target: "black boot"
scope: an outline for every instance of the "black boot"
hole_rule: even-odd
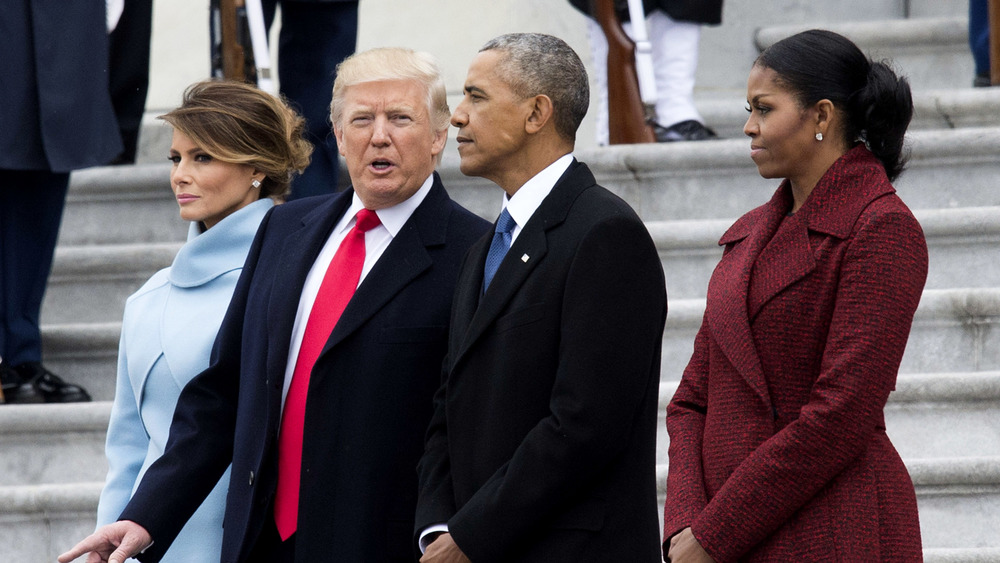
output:
[[[25,386],[30,385],[38,396],[38,400],[30,401],[12,401],[8,394],[7,398],[8,402],[41,402],[52,403],[87,402],[92,399],[87,392],[80,386],[66,382],[43,366],[40,362],[27,362],[13,367],[10,371],[17,373],[23,383],[18,387],[18,392],[23,392]],[[7,389],[5,384],[4,391],[6,396]]]

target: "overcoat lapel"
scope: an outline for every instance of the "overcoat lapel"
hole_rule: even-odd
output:
[[[436,173],[435,180],[431,190],[386,249],[373,268],[362,282],[344,310],[320,356],[327,354],[332,348],[370,319],[375,313],[420,274],[432,266],[432,260],[426,247],[435,244],[444,244],[450,210],[447,205],[448,197]]]
[[[863,209],[875,199],[894,191],[874,156],[860,144],[835,162],[821,178],[800,210],[794,216],[784,219],[788,224],[778,231],[756,260],[756,272],[767,275],[757,275],[748,296],[749,317],[751,322],[765,305],[784,290],[813,271],[817,265],[813,247],[810,241],[810,231],[843,240],[848,237]],[[786,181],[779,190],[791,191]]]
[[[302,227],[288,236],[284,242],[268,306],[268,324],[270,333],[276,335],[291,335],[305,279],[337,222],[350,205],[354,190],[348,189],[302,217]],[[289,349],[289,337],[278,337],[269,344],[268,372],[273,377],[282,378],[287,364]]]
[[[780,226],[757,257],[754,264],[755,278],[749,287],[747,298],[748,318],[752,322],[763,306],[776,295],[814,270],[816,263],[811,249],[806,219],[809,211],[801,210],[796,215],[779,219]]]
[[[720,262],[709,284],[708,317],[715,339],[727,357],[766,404],[770,405],[766,383],[749,325],[765,304],[814,270],[817,265],[810,239],[810,231],[844,239],[849,236],[857,219],[865,207],[877,198],[894,192],[876,158],[862,145],[858,145],[833,164],[821,178],[800,210],[792,217],[784,219],[792,201],[789,182],[785,180],[768,203],[744,216],[721,238],[720,244],[735,244]],[[783,220],[795,221],[779,230]],[[756,276],[751,290],[750,280],[751,272]]]
[[[563,222],[573,202],[582,191],[594,185],[596,181],[587,166],[574,160],[568,169],[560,178],[521,231],[502,261],[490,286],[479,302],[472,317],[463,345],[453,363],[457,364],[465,353],[496,319],[524,283],[530,274],[542,261],[548,252],[547,232]],[[469,268],[483,269],[490,241],[485,241],[485,250],[477,242],[475,260],[469,263]],[[462,287],[467,288],[471,278],[465,278]],[[477,288],[481,287],[482,273],[477,275],[480,282]],[[462,299],[466,301],[470,298],[466,294]],[[468,306],[468,302],[462,302],[463,307]]]
[[[721,238],[720,244],[733,246],[724,255],[711,278],[708,289],[707,314],[714,338],[725,355],[748,384],[770,409],[771,403],[762,367],[750,329],[747,299],[750,278],[754,263],[780,224],[788,204],[780,188],[767,204],[747,214],[734,224]]]
[[[496,226],[494,222],[494,229],[487,233],[469,249],[464,266],[459,275],[459,279],[456,286],[456,298],[454,304],[454,310],[453,329],[461,330],[460,334],[466,334],[479,305],[482,295],[481,290],[484,276],[483,267],[493,236]],[[461,342],[455,342],[460,345],[464,345],[464,337]]]

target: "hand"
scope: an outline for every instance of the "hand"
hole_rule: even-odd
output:
[[[123,520],[102,527],[86,538],[71,549],[57,558],[60,563],[68,563],[85,554],[90,553],[85,563],[124,563],[128,558],[137,554],[152,544],[152,538],[145,528],[135,522]]]
[[[454,541],[449,533],[442,533],[428,546],[426,551],[419,563],[471,563],[469,560]]]
[[[670,563],[714,563],[714,559],[705,551],[694,536],[690,527],[687,527],[670,539],[670,545],[667,556]]]

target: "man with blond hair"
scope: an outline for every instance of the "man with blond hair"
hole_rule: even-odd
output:
[[[341,194],[301,199],[274,208],[262,223],[220,332],[210,367],[187,386],[180,397],[165,454],[149,469],[118,522],[105,526],[59,558],[63,563],[88,552],[115,563],[134,555],[142,562],[157,561],[228,464],[232,463],[221,558],[225,562],[413,561],[412,533],[417,490],[415,470],[446,346],[451,300],[461,260],[469,246],[484,234],[489,225],[450,200],[434,168],[445,145],[449,113],[440,72],[431,56],[404,49],[376,49],[351,56],[340,65],[331,108],[335,134],[354,186]]]

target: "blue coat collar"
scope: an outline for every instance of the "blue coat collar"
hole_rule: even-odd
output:
[[[198,222],[192,222],[189,229],[188,242],[180,250],[173,261],[169,275],[170,283],[178,287],[194,287],[202,285],[229,271],[242,267],[257,229],[262,219],[274,204],[271,199],[265,198],[252,203],[226,217],[211,229],[202,232]]]

